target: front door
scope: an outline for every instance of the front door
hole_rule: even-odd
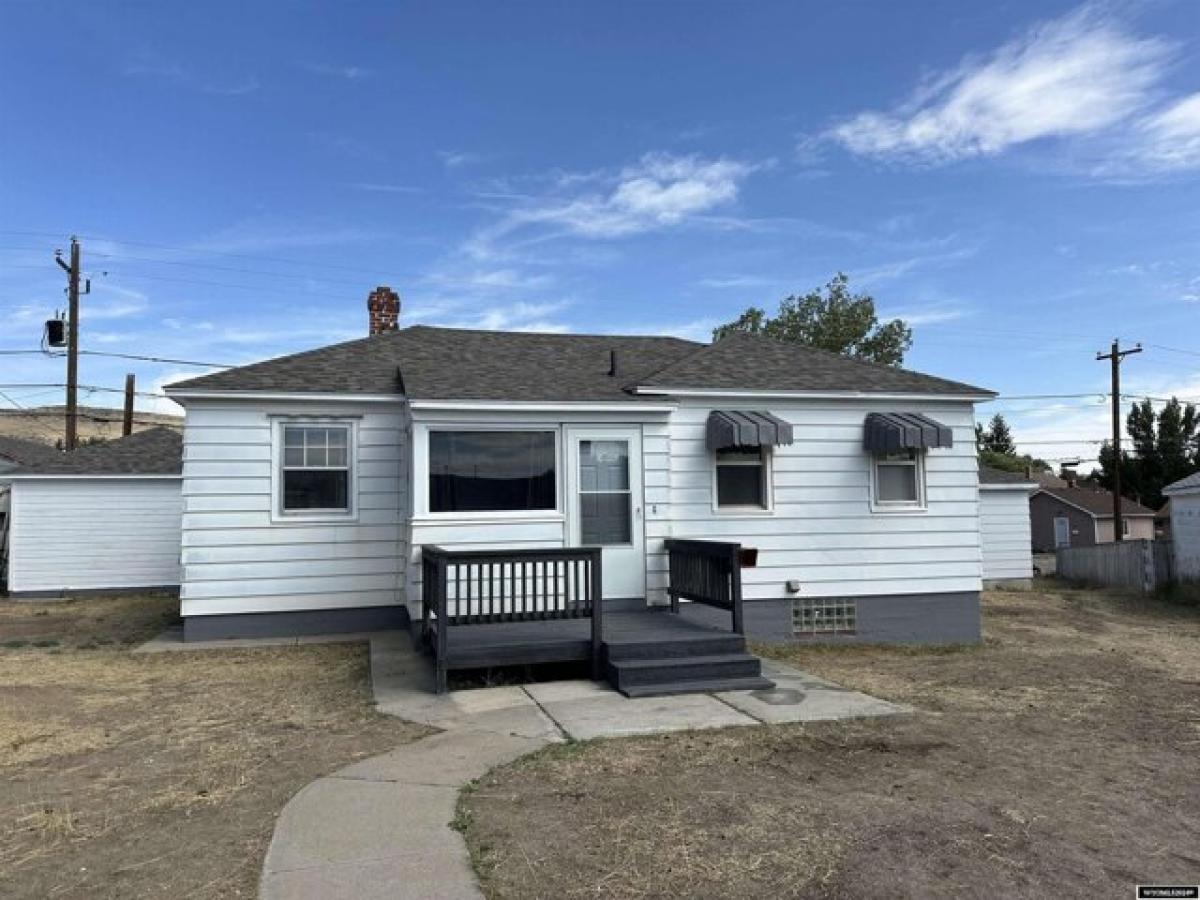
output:
[[[1070,547],[1070,523],[1067,517],[1058,516],[1054,518],[1054,531],[1055,547]]]
[[[574,546],[601,546],[603,551],[603,597],[608,598],[641,598],[645,596],[644,522],[642,512],[642,461],[640,428],[592,427],[573,427],[568,429],[568,482],[570,543]]]

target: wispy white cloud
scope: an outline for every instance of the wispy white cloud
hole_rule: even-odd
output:
[[[958,320],[971,315],[972,311],[965,306],[947,303],[933,303],[933,304],[878,310],[880,320],[902,319],[911,326],[933,325]]]
[[[353,182],[346,185],[355,190],[378,193],[401,194],[416,194],[424,192],[422,188],[408,185],[372,182]]]
[[[541,302],[518,302],[509,304],[452,302],[440,304],[436,301],[423,308],[417,307],[410,318],[421,323],[446,327],[552,333],[565,333],[571,330],[570,325],[558,317],[571,305],[565,300]]]
[[[454,169],[479,163],[484,159],[483,155],[476,152],[451,150],[438,151],[438,155],[441,159],[445,167],[449,169]]]
[[[872,285],[902,277],[922,268],[944,267],[973,258],[979,251],[979,245],[964,245],[937,252],[917,254],[868,267],[854,270],[853,275],[854,282],[864,285]]]
[[[1134,36],[1116,20],[1089,6],[1061,18],[1040,24],[983,58],[968,58],[957,68],[930,80],[892,112],[864,112],[834,127],[828,135],[856,154],[891,159],[937,163],[998,154],[1011,147],[1044,138],[1091,134],[1110,127],[1147,107],[1170,59],[1171,46],[1166,40]]]
[[[1166,172],[1200,167],[1200,91],[1173,103],[1141,121],[1131,137],[1134,144],[1132,154],[1135,160],[1150,170]]]
[[[766,287],[777,283],[775,280],[758,275],[746,274],[729,274],[731,275],[712,276],[699,279],[693,283],[698,287],[714,289],[737,289]]]
[[[363,79],[370,74],[370,70],[364,67],[352,65],[344,66],[319,63],[304,63],[303,68],[313,74],[352,81]]]
[[[256,92],[261,86],[259,80],[251,75],[234,78],[208,76],[198,73],[176,61],[153,54],[141,53],[122,66],[121,72],[125,77],[142,78],[163,81],[203,93],[224,96],[241,96]]]

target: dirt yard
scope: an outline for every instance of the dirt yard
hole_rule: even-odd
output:
[[[253,897],[275,816],[292,795],[311,780],[362,757],[380,753],[424,734],[419,728],[375,714],[369,703],[366,648],[362,645],[327,645],[280,649],[133,655],[128,646],[153,635],[174,615],[178,603],[160,596],[29,604],[0,601],[0,894],[7,898]]]
[[[921,709],[918,715],[847,723],[726,730],[555,747],[492,773],[463,797],[459,817],[490,898],[813,897],[1130,897],[1135,883],[1200,881],[1200,612],[1081,591],[1049,589],[1025,593],[992,591],[985,599],[985,643],[980,647],[931,651],[871,647],[799,648],[776,654],[819,676]]]

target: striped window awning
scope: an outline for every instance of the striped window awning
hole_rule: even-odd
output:
[[[869,452],[879,454],[900,452],[906,450],[921,450],[935,448],[949,448],[953,446],[952,429],[920,413],[871,413],[866,416],[864,431],[864,448]]]
[[[767,412],[747,411],[713,411],[707,419],[706,436],[706,446],[711,450],[735,447],[756,447],[792,444],[793,440],[793,428],[791,424]]]

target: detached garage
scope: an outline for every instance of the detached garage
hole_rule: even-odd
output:
[[[182,440],[179,434],[167,428],[155,428],[101,444],[92,445],[0,475],[11,486],[7,554],[7,590],[15,597],[132,589],[176,589],[180,582]]]
[[[980,466],[979,502],[982,575],[985,583],[1007,583],[1028,581],[1033,577],[1030,496],[1038,486],[1021,475]]]

